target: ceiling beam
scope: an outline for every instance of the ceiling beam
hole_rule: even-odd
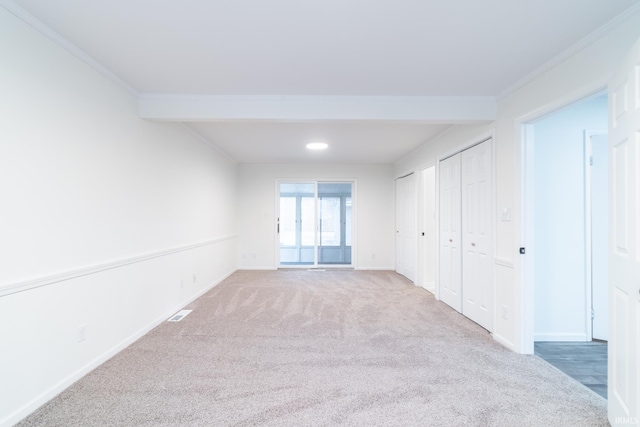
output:
[[[141,118],[166,121],[229,121],[242,120],[289,121],[356,120],[367,121],[371,120],[461,124],[492,121],[496,119],[497,109],[495,97],[442,97],[400,96],[233,96],[212,96],[153,94],[142,94],[139,98],[139,114]]]

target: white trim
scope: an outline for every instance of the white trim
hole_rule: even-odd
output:
[[[231,235],[191,244],[179,246],[164,250],[152,252],[136,256],[124,258],[87,267],[70,270],[60,273],[45,276],[34,279],[21,281],[0,286],[0,297],[40,287],[54,284],[66,281],[80,277],[90,275],[117,268],[184,251],[190,250],[236,238],[238,235]]]
[[[505,347],[513,351],[516,351],[515,347],[513,342],[495,333],[492,334],[494,340],[496,341]]]
[[[590,341],[585,333],[535,333],[534,336],[534,341],[556,341],[581,342],[585,342]]]
[[[0,6],[4,7],[6,10],[61,47],[110,80],[118,85],[138,99],[140,92],[121,78],[108,68],[99,62],[70,41],[57,32],[52,29],[13,1],[7,0],[0,0]]]
[[[248,266],[250,267],[243,266],[239,266],[238,271],[273,271],[278,270],[272,266]]]
[[[596,133],[592,131],[584,130],[583,135],[583,151],[584,157],[583,161],[584,195],[585,237],[585,301],[586,305],[585,310],[585,327],[588,340],[592,340],[593,332],[593,322],[591,317],[591,313],[593,305],[592,278],[592,197],[592,179],[591,170],[592,148],[591,139]]]
[[[540,66],[532,72],[518,80],[499,93],[496,97],[497,102],[502,100],[558,65],[596,42],[610,33],[622,25],[636,13],[640,12],[640,3],[632,6],[579,41],[550,60]]]
[[[514,306],[520,306],[520,316],[518,320],[521,333],[520,352],[526,354],[534,354],[534,341],[533,337],[535,324],[534,311],[534,268],[535,250],[533,230],[535,207],[534,198],[534,143],[534,125],[520,125],[521,136],[519,138],[522,146],[521,163],[522,172],[520,210],[522,223],[520,241],[516,246],[525,247],[525,258],[520,265],[521,281],[519,300],[518,295],[514,292]],[[531,224],[531,226],[524,225]]]
[[[592,218],[592,166],[591,161],[593,154],[592,137],[597,136],[608,136],[608,130],[584,130],[583,139],[584,158],[585,222],[585,293],[586,297],[585,320],[587,338],[589,341],[593,339],[593,320],[592,316],[593,304],[593,276],[592,251],[593,249],[592,236],[593,223]]]
[[[425,282],[423,286],[420,286],[431,293],[435,295],[436,286],[436,282],[434,281],[432,282]]]
[[[366,266],[362,267],[354,268],[354,270],[363,271],[383,271],[396,272],[394,266]]]
[[[455,155],[464,151],[472,147],[480,144],[488,140],[495,140],[495,128],[491,128],[487,130],[478,134],[477,137],[468,139],[463,143],[447,151],[440,155],[436,159],[436,163],[440,164],[439,163],[444,160]],[[492,156],[492,161],[495,160]],[[494,145],[494,142],[491,143]]]
[[[431,141],[435,140],[442,137],[446,135],[456,128],[456,126],[452,124],[441,131],[429,139],[420,144],[420,146],[410,152],[406,155],[400,159],[394,162],[393,165],[395,166],[414,156],[423,149],[425,145]],[[429,161],[427,165],[419,166],[418,169],[424,169],[434,164],[434,161]]]
[[[237,270],[233,270],[224,274],[218,279],[185,301],[181,301],[175,306],[163,312],[160,316],[113,347],[91,361],[79,369],[16,410],[0,421],[0,426],[10,426],[15,424],[23,419],[96,368],[142,337],[154,328],[163,323],[176,312],[194,301],[219,284],[234,273]]]
[[[498,256],[494,257],[494,261],[495,265],[513,269],[514,265],[513,260],[510,260],[505,258],[497,257]]]
[[[219,147],[212,141],[207,138],[201,134],[188,124],[189,123],[179,122],[185,129],[191,133],[198,139],[208,147],[235,165],[237,165],[238,161]]]

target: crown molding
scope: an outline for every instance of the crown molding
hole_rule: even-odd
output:
[[[234,158],[226,152],[220,148],[212,141],[200,133],[192,127],[187,123],[181,122],[182,127],[190,133],[209,148],[215,152],[220,155],[233,164],[236,165],[239,163],[237,159]]]
[[[640,2],[629,8],[570,47],[542,65],[527,75],[512,84],[497,95],[495,100],[499,101],[505,98],[568,59],[601,39],[622,25],[634,15],[640,11]]]
[[[69,52],[89,66],[121,87],[137,98],[141,93],[105,66],[96,60],[60,34],[45,24],[12,0],[0,0],[0,5],[12,14],[55,43]]]

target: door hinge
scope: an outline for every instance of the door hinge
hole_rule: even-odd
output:
[[[593,156],[590,156],[589,161],[590,166],[593,166]]]
[[[519,253],[521,254],[525,254],[525,249],[524,247],[520,247],[519,249]]]
[[[595,317],[595,313],[594,309],[591,309],[591,319],[593,320]]]

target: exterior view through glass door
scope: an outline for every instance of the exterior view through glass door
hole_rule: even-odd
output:
[[[279,182],[279,212],[278,223],[280,266],[352,265],[352,215],[353,203],[352,192],[353,184],[349,182]]]

